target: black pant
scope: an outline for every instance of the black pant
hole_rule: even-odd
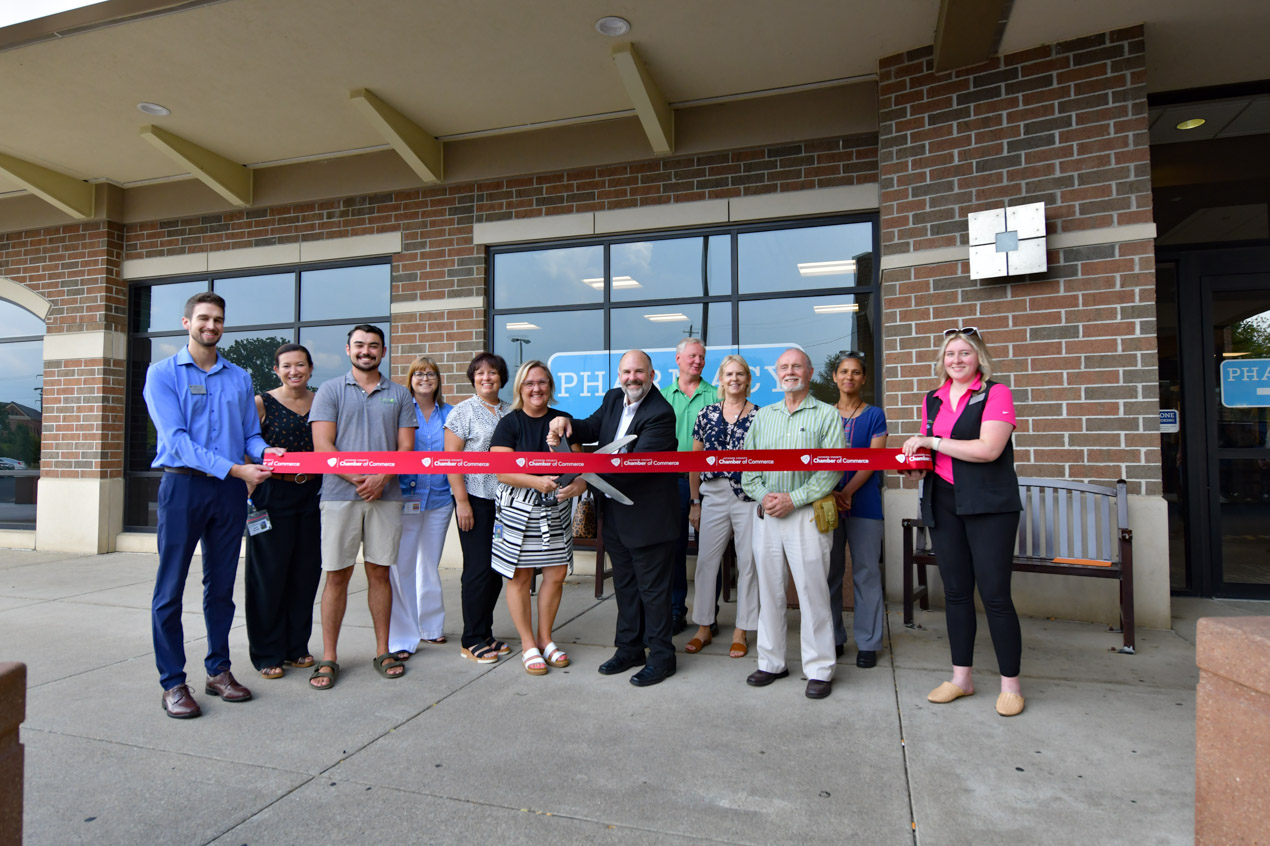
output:
[[[977,586],[984,607],[1001,675],[1007,677],[1019,676],[1021,649],[1020,623],[1011,598],[1012,561],[1020,517],[1019,512],[969,515],[956,515],[953,487],[939,477],[933,477],[932,502],[934,521],[931,538],[945,592],[946,618],[953,665],[972,667],[977,623],[973,594]]]
[[[308,656],[315,598],[321,577],[320,514],[318,497],[321,477],[311,477],[305,484],[269,479],[255,491],[252,499],[257,508],[268,512],[272,528],[267,532],[248,536],[245,573],[245,607],[250,659],[257,670],[267,667],[281,667],[284,661]]]
[[[493,640],[492,626],[494,613],[502,587],[503,579],[491,566],[495,503],[491,500],[469,495],[469,500],[473,513],[473,528],[469,531],[459,530],[459,539],[463,557],[463,566],[461,578],[461,600],[464,628],[460,644],[470,649]]]
[[[676,664],[675,651],[671,638],[671,574],[676,544],[675,540],[639,547],[627,547],[607,521],[604,532],[605,550],[611,558],[615,594],[618,610],[615,645],[621,655],[644,655],[644,646],[648,647],[647,662],[650,667],[674,668]]]

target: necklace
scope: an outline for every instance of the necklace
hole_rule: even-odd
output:
[[[858,400],[852,408],[849,414],[843,415],[844,440],[849,449],[852,445],[855,423],[858,418],[858,413],[863,405],[863,400]]]
[[[486,409],[492,413],[497,413],[497,412],[501,406],[501,401],[497,401],[492,404],[487,402],[478,395],[477,398],[486,408]]]
[[[726,402],[721,404],[721,412],[726,422],[730,425],[732,425],[739,420],[743,413],[748,402],[748,400],[744,400],[735,410],[735,419],[729,419],[728,414],[728,407]]]

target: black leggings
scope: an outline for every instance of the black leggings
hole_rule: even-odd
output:
[[[985,610],[1001,676],[1013,677],[1019,676],[1021,653],[1020,623],[1011,598],[1012,560],[1020,516],[1018,512],[966,515],[956,515],[953,486],[933,474],[932,501],[934,525],[931,529],[932,543],[944,587],[947,626],[953,665],[972,667],[977,623],[974,595],[976,585]]]
[[[504,580],[491,566],[493,534],[496,510],[494,501],[470,495],[469,500],[473,513],[473,528],[469,531],[459,530],[459,539],[463,557],[463,566],[461,578],[461,601],[464,626],[460,644],[470,649],[488,642],[493,638],[492,629],[494,613]]]

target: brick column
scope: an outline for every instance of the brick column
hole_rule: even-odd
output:
[[[11,662],[0,662],[0,846],[19,846],[22,842],[23,810],[24,750],[20,741],[19,728],[25,718],[26,664]]]
[[[955,72],[935,73],[930,46],[879,61],[882,276],[885,392],[893,436],[916,433],[922,395],[935,385],[931,370],[945,327],[979,326],[998,364],[999,379],[1012,387],[1019,412],[1014,450],[1019,474],[1107,484],[1124,477],[1142,505],[1137,511],[1138,562],[1153,562],[1138,570],[1141,624],[1168,628],[1167,550],[1157,540],[1166,524],[1160,477],[1153,237],[1143,30],[1137,27],[1029,49]],[[967,215],[1001,206],[1046,203],[1049,270],[1010,281],[969,279]],[[1114,620],[1114,602],[1104,601],[1100,613],[1079,606],[1090,593],[1086,585],[1051,610],[1034,604],[1030,613],[1100,614]]]
[[[25,233],[14,233],[0,237],[0,273],[50,300],[45,336],[42,442],[36,536],[37,548],[92,553],[109,552],[122,525],[122,467],[127,291],[120,279],[123,225],[106,221],[93,221]]]
[[[1196,707],[1196,757],[1195,840],[1200,844],[1253,843],[1270,833],[1270,758],[1267,754],[1267,739],[1270,735],[1270,617],[1246,617],[1238,618],[1205,618],[1198,621],[1196,659],[1200,671]]]

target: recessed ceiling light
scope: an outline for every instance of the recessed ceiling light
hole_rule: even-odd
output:
[[[518,322],[509,322],[505,324],[505,329],[512,331],[528,331],[540,329],[541,327],[531,322],[523,321]]]
[[[638,281],[629,276],[615,276],[612,280],[614,289],[619,289],[638,288],[643,286]],[[602,290],[604,286],[604,277],[598,277],[596,278],[586,278],[581,281],[597,290]]]
[[[689,320],[688,316],[681,313],[676,312],[674,313],[660,313],[648,314],[642,315],[647,319],[653,322],[680,322]]]
[[[150,102],[142,102],[137,104],[137,108],[145,114],[158,117],[169,116],[172,112],[167,108],[159,104]]]
[[[1177,129],[1182,130],[1188,130],[1195,129],[1205,124],[1207,120],[1200,118],[1195,118],[1180,122],[1176,126]]]
[[[813,308],[814,313],[823,314],[858,312],[859,305],[855,303],[843,303],[841,304],[832,304],[814,305]]]
[[[631,28],[631,24],[624,18],[617,16],[605,16],[596,21],[595,28],[601,34],[610,37],[619,37],[628,33]]]

